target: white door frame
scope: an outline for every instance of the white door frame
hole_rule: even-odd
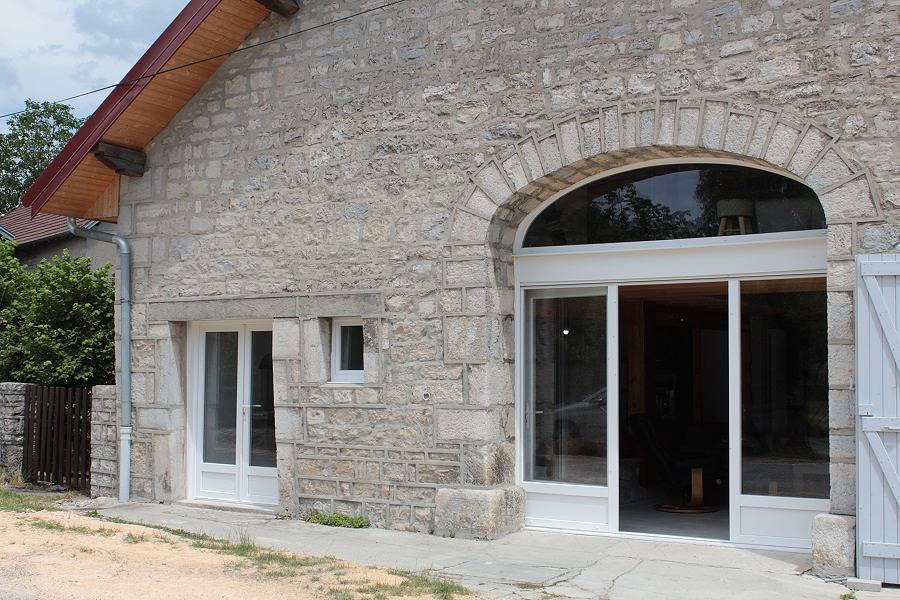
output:
[[[250,369],[247,363],[251,348],[251,333],[255,331],[272,331],[272,322],[264,320],[247,321],[206,321],[189,323],[187,335],[187,376],[188,382],[186,462],[187,466],[187,499],[226,501],[265,506],[277,505],[277,467],[250,467],[249,425],[251,412],[247,409],[250,393]],[[205,348],[205,335],[209,332],[238,332],[238,356],[235,466],[203,462],[203,407]],[[235,489],[233,493],[218,492],[201,489],[201,472],[219,473],[233,475],[235,479]],[[271,480],[275,494],[253,494],[251,480]]]
[[[526,336],[523,328],[516,336],[517,361],[515,361],[516,379],[520,384],[516,386],[516,481],[529,495],[533,503],[545,499],[552,502],[553,497],[564,496],[577,501],[584,510],[573,511],[561,518],[548,518],[544,516],[526,516],[526,524],[534,527],[595,532],[613,532],[618,530],[618,486],[609,484],[618,472],[618,382],[618,285],[599,284],[572,286],[547,286],[546,289],[559,293],[552,297],[567,297],[587,295],[578,292],[602,288],[606,301],[606,321],[607,441],[607,486],[539,481],[529,481],[525,479],[524,444],[524,386],[530,384],[531,378],[525,361],[517,358],[525,355],[525,337],[533,339],[532,335]],[[516,302],[516,331],[519,326],[531,328],[531,323],[518,315],[531,314],[531,310],[525,310],[525,290],[540,290],[541,286],[517,287]],[[592,512],[607,515],[605,520],[588,520],[583,514]]]
[[[541,248],[519,248],[515,249],[516,413],[517,482],[531,495],[538,495],[538,502],[552,502],[552,495],[586,495],[585,486],[524,481],[524,430],[522,423],[526,406],[524,391],[526,385],[524,365],[525,290],[533,288],[606,286],[610,291],[608,307],[608,333],[618,337],[618,285],[649,282],[670,283],[718,280],[728,284],[729,375],[729,468],[730,542],[744,545],[804,549],[809,548],[809,538],[782,535],[784,524],[800,518],[811,521],[812,515],[829,510],[829,500],[745,495],[741,493],[740,279],[826,276],[826,231],[800,231],[740,236]],[[591,526],[590,531],[618,532],[618,385],[613,391],[612,384],[618,381],[618,360],[612,360],[612,343],[608,342],[608,419],[615,414],[607,429],[609,470],[607,488],[594,488],[590,495],[608,498],[608,522]],[[526,526],[553,527],[547,519],[528,519],[528,503],[526,499]]]

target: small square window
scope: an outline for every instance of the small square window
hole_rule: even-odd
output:
[[[332,375],[331,379],[333,382],[360,383],[364,381],[363,325],[360,319],[341,318],[332,320]]]

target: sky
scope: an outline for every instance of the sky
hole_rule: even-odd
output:
[[[22,109],[26,98],[43,101],[56,100],[120,81],[127,72],[189,0],[0,0],[0,98],[0,115]],[[70,102],[77,116],[87,117],[110,92],[106,91]],[[4,118],[0,123],[0,131],[6,131]]]

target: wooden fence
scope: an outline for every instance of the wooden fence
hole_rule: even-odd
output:
[[[75,489],[88,490],[90,486],[90,475],[91,389],[29,385],[26,390],[25,415],[25,443],[23,461],[23,475],[26,481],[38,481],[64,485]]]

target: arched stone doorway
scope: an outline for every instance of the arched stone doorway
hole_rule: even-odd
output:
[[[734,160],[779,172],[804,182],[817,193],[827,217],[828,344],[829,393],[831,400],[831,446],[852,446],[852,427],[837,415],[850,412],[853,351],[852,326],[852,224],[882,220],[881,200],[865,168],[845,153],[835,137],[814,124],[794,121],[776,109],[717,99],[663,98],[643,104],[613,104],[588,114],[571,115],[555,121],[553,129],[518,140],[507,153],[489,161],[472,178],[472,183],[455,208],[449,236],[450,254],[455,270],[480,259],[476,247],[486,248],[491,283],[500,298],[493,311],[486,311],[483,332],[489,346],[480,356],[481,371],[491,373],[494,387],[500,380],[502,393],[512,395],[510,364],[516,360],[513,344],[513,248],[518,226],[541,202],[586,179],[616,169],[653,161],[679,160]],[[832,514],[853,515],[855,502],[853,458],[832,455],[830,470]],[[480,379],[468,392],[477,395],[485,384]],[[453,326],[446,327],[445,336],[453,336]]]

